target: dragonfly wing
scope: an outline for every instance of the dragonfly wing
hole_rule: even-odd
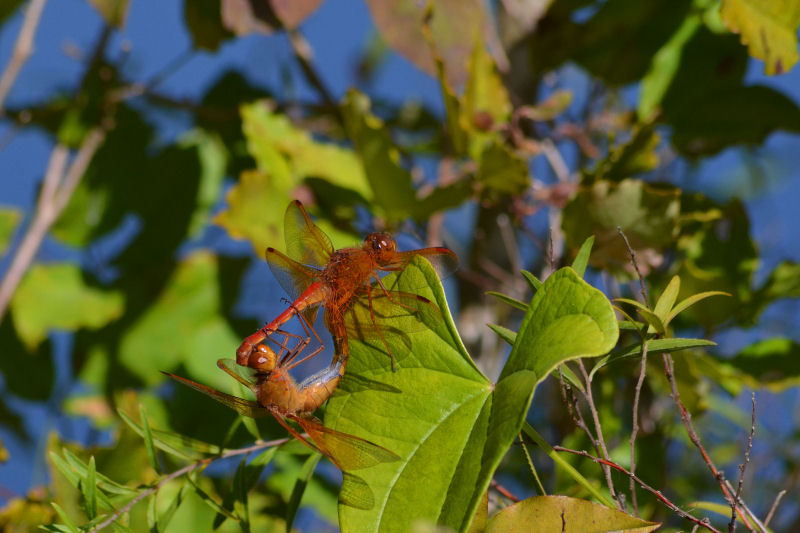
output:
[[[227,394],[196,382],[167,372],[162,372],[166,375],[175,380],[200,392],[227,406],[242,415],[254,418],[263,417],[271,412],[255,402]]]
[[[386,292],[376,283],[358,291],[351,306],[345,315],[345,325],[349,336],[362,339],[375,339],[388,334],[403,334],[421,331],[441,323],[442,315],[438,306],[426,298],[416,294],[390,290]]]
[[[393,259],[380,267],[381,270],[390,271],[399,271],[404,269],[415,257],[420,256],[424,257],[429,261],[440,278],[443,279],[452,274],[458,267],[458,257],[453,251],[443,247],[432,247],[427,248],[395,253]]]
[[[295,415],[289,416],[300,425],[317,447],[344,471],[361,469],[377,465],[381,463],[397,461],[401,458],[394,453],[378,445],[361,438],[334,430],[321,425],[313,420],[305,419]]]
[[[320,268],[326,265],[334,249],[330,238],[317,226],[312,221],[300,202],[295,200],[289,206],[285,214],[284,227],[284,233],[286,244],[286,251],[288,256],[302,264],[315,266]]]
[[[314,268],[307,266],[296,261],[282,253],[272,248],[268,248],[265,255],[268,264],[273,274],[279,283],[293,301],[308,288],[312,283],[318,279],[320,271]]]

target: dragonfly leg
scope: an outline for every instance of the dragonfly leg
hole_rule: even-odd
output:
[[[297,316],[306,335],[303,349],[310,341],[310,334],[314,336],[320,345],[310,353],[297,362],[293,362],[294,358],[303,350],[294,350],[290,357],[286,357],[282,363],[288,369],[294,368],[311,358],[315,356],[323,350],[325,346],[321,339],[313,327],[308,323],[306,319],[301,313],[297,313]]]

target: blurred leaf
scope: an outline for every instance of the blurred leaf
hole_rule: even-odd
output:
[[[124,27],[126,21],[130,3],[129,0],[88,0],[94,6],[104,19],[107,24],[120,28]]]
[[[36,491],[30,491],[26,497],[13,497],[7,500],[5,504],[0,510],[0,529],[5,533],[25,533],[33,530],[42,524],[52,523],[55,517],[55,510],[45,502],[42,494]]]
[[[73,533],[80,533],[80,531],[64,510],[55,502],[51,502],[51,505],[55,510],[59,517],[66,527],[66,531],[69,531]]]
[[[139,409],[140,419],[141,421],[142,435],[145,445],[146,452],[151,465],[158,474],[162,474],[161,469],[156,452],[152,434],[151,433],[149,421],[147,415],[146,408],[140,403]]]
[[[8,0],[0,4],[0,23],[4,23],[5,19],[13,14],[23,2],[23,0]]]
[[[6,253],[18,224],[21,219],[23,214],[21,210],[9,207],[0,208],[0,258]]]
[[[180,143],[183,148],[196,147],[201,170],[198,187],[196,209],[193,213],[188,232],[190,237],[197,237],[206,226],[211,210],[218,201],[227,165],[227,149],[219,137],[201,130],[193,130],[183,136]]]
[[[662,99],[663,121],[673,127],[671,142],[683,155],[694,157],[714,154],[728,146],[738,144],[760,144],[772,132],[777,129],[800,131],[800,110],[794,102],[778,91],[762,86],[743,86],[743,80],[747,65],[747,54],[732,34],[715,34],[705,26],[700,26],[691,36],[682,49],[680,65]]]
[[[798,42],[797,35],[800,24],[800,1],[792,0],[777,2],[766,0],[722,0],[720,14],[731,31],[740,34],[742,43],[748,46],[750,55],[763,60],[765,73],[771,75],[787,72],[798,60]]]
[[[288,505],[286,517],[286,532],[291,533],[292,527],[304,493],[309,480],[312,476],[317,465],[322,456],[320,453],[314,453],[308,457],[304,463],[293,489]]]
[[[530,120],[537,121],[549,121],[554,119],[565,111],[569,106],[573,100],[573,96],[570,90],[560,89],[555,91],[544,100],[538,103],[534,106],[526,106],[520,109],[524,117]]]
[[[715,342],[709,340],[701,339],[671,338],[663,338],[659,339],[651,339],[647,341],[649,355],[653,355],[668,352],[677,352],[681,350],[700,347],[715,346]],[[606,366],[625,359],[641,357],[643,346],[641,342],[615,350],[611,353],[599,359],[590,372],[590,380],[597,371]]]
[[[569,60],[577,62],[592,74],[601,78],[611,85],[623,85],[637,82],[646,72],[654,55],[671,37],[680,26],[689,12],[693,0],[654,0],[643,2],[636,0],[611,0],[604,2],[566,1],[552,2],[546,14],[528,37],[528,55],[534,77],[539,76]],[[591,8],[588,20],[580,10],[584,8]]]
[[[216,368],[215,361],[239,344],[238,338],[220,312],[219,292],[217,285],[217,258],[208,252],[203,250],[192,253],[183,260],[156,301],[124,334],[120,344],[118,356],[120,363],[147,383],[153,384],[164,380],[160,370],[173,370],[182,362],[193,376],[207,383],[222,385],[225,381]]]
[[[487,291],[486,294],[492,296],[505,303],[511,306],[524,311],[528,310],[528,304],[506,295],[498,292],[492,291]]]
[[[97,496],[96,492],[97,488],[96,483],[96,466],[94,457],[92,456],[89,461],[86,475],[82,482],[82,490],[85,500],[87,517],[92,521],[97,515]]]
[[[511,505],[505,508],[489,520],[487,533],[501,533],[515,531],[522,524],[535,524],[538,531],[560,531],[566,533],[613,531],[637,533],[647,533],[660,527],[660,523],[645,521],[618,510],[593,502],[565,496],[535,496]]]
[[[54,329],[72,331],[82,328],[97,329],[122,315],[124,308],[124,299],[120,291],[106,291],[89,286],[83,280],[80,267],[74,264],[52,264],[48,265],[36,264],[26,274],[12,298],[11,309],[15,327],[23,341],[29,349],[34,349],[45,339],[49,331]]]
[[[769,305],[775,301],[782,298],[795,298],[800,297],[800,265],[792,262],[783,262],[776,266],[762,286],[753,292],[751,301],[748,303],[746,314],[749,322],[755,322],[760,314]]]
[[[491,199],[495,199],[502,195],[520,195],[529,187],[531,181],[527,161],[516,153],[509,147],[499,142],[491,142],[481,154],[478,165],[477,182],[482,188],[483,195]]]
[[[744,349],[726,363],[737,369],[751,379],[746,380],[750,386],[755,388],[763,386],[774,392],[779,392],[788,388],[800,385],[800,344],[788,338],[775,337],[754,343]]]
[[[660,161],[656,151],[660,141],[660,137],[655,131],[655,121],[643,124],[637,124],[633,129],[631,138],[626,142],[612,148],[604,159],[600,160],[592,171],[584,175],[581,183],[589,184],[602,179],[617,182],[657,168]]]
[[[448,83],[452,86],[458,86],[466,81],[468,74],[468,65],[474,44],[483,37],[487,21],[483,3],[477,0],[434,0],[429,3],[431,11],[430,29],[436,49],[445,65]],[[429,44],[423,35],[422,26],[428,4],[409,0],[392,1],[388,0],[367,0],[376,27],[389,46],[419,68],[431,75],[435,75],[436,71]]]
[[[387,524],[406,530],[412,519],[424,518],[458,529],[466,528],[500,460],[519,433],[536,384],[543,379],[560,363],[573,357],[599,355],[612,348],[617,336],[616,322],[609,301],[598,291],[588,286],[570,269],[563,269],[550,276],[534,297],[495,391],[469,360],[449,316],[442,288],[434,272],[424,262],[414,262],[397,281],[401,290],[428,285],[420,294],[436,302],[445,314],[445,320],[410,338],[412,346],[390,346],[394,352],[406,354],[395,373],[381,350],[353,340],[349,371],[327,406],[326,424],[340,431],[358,434],[399,454],[404,460],[358,471],[383,505],[367,510],[340,505],[341,529],[364,530]],[[353,386],[350,373],[381,382],[403,392],[401,401],[388,391]],[[397,418],[413,422],[403,424],[390,423]],[[427,483],[418,483],[423,474]]]
[[[195,48],[207,49],[213,51],[217,49],[223,40],[233,35],[222,25],[221,0],[193,0],[184,3],[184,18]]]
[[[660,264],[662,250],[676,242],[678,227],[678,217],[680,213],[680,191],[670,187],[655,187],[638,180],[626,179],[619,182],[600,181],[590,186],[579,188],[578,194],[564,207],[562,225],[569,249],[577,249],[590,235],[595,235],[596,241],[589,263],[593,268],[608,270],[619,274],[630,269],[629,254],[624,241],[618,233],[618,226],[624,231],[637,255],[638,262],[645,275],[654,266]]]
[[[224,26],[231,31],[238,35],[244,35],[255,32],[268,33],[280,28],[286,28],[293,29],[297,27],[318,8],[323,0],[222,0],[222,17]]]
[[[129,487],[127,487],[114,481],[102,474],[96,472],[95,475],[97,487],[105,491],[113,494],[130,495],[136,495],[138,491]],[[77,473],[78,478],[86,478],[89,474],[89,467],[74,454],[66,448],[62,448],[62,452],[64,459],[75,473]],[[51,456],[55,463],[62,460],[56,454],[55,458]],[[58,468],[64,473],[63,468]]]
[[[701,213],[714,210],[719,212],[719,217],[710,221],[686,227],[678,243],[678,250],[686,257],[680,264],[681,289],[679,299],[684,299],[709,290],[729,293],[734,297],[701,301],[682,313],[679,318],[684,321],[689,320],[708,328],[732,318],[736,318],[746,324],[752,319],[749,308],[742,304],[750,299],[752,278],[757,266],[757,252],[750,236],[748,215],[744,207],[738,200],[723,206],[718,206],[706,198],[701,198],[691,195],[684,195],[682,202],[687,213]]]

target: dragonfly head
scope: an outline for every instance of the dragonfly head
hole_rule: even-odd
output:
[[[370,234],[366,237],[362,248],[366,251],[370,253],[379,264],[390,262],[396,249],[396,242],[390,234],[382,232],[376,232]]]
[[[270,348],[264,344],[258,344],[250,355],[247,366],[261,372],[267,373],[272,371],[276,367],[278,358],[276,353]]]

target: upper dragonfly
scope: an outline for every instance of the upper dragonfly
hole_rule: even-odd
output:
[[[335,352],[331,368],[337,367],[343,374],[349,354],[348,335],[363,339],[379,339],[384,345],[395,369],[395,361],[385,337],[388,332],[399,330],[405,333],[424,327],[426,320],[434,320],[442,315],[437,306],[429,300],[416,294],[387,289],[381,281],[380,272],[402,271],[415,257],[424,256],[440,274],[454,270],[458,262],[456,254],[447,248],[435,247],[399,252],[393,236],[382,232],[369,233],[361,246],[334,250],[331,240],[311,219],[299,201],[293,201],[286,210],[284,227],[286,255],[270,247],[266,251],[266,258],[271,270],[293,301],[279,316],[245,339],[237,350],[236,363],[258,369],[267,363],[255,347],[299,312],[312,326],[319,306],[325,308],[324,323],[333,338]]]

